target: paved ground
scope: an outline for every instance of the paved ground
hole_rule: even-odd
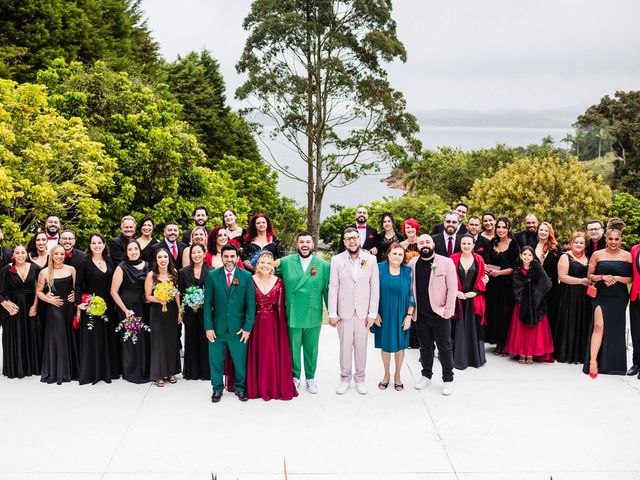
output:
[[[629,479],[640,479],[640,456],[636,445],[640,428],[640,379],[601,376],[595,381],[582,374],[579,366],[556,364],[526,366],[490,355],[485,367],[456,373],[454,394],[450,397],[440,395],[440,379],[421,393],[412,389],[414,376],[419,375],[417,352],[409,350],[404,370],[405,392],[376,390],[382,372],[378,352],[371,347],[368,370],[369,396],[359,396],[353,388],[342,397],[334,394],[338,369],[338,343],[335,330],[325,326],[322,331],[318,380],[322,391],[316,396],[304,392],[291,402],[250,401],[244,404],[228,393],[217,406],[210,403],[210,388],[206,382],[183,381],[159,389],[151,385],[134,385],[123,382],[80,387],[76,382],[60,386],[40,384],[37,378],[17,380],[0,379],[0,479],[121,480],[173,479],[208,480],[212,471],[221,479],[281,479],[285,457],[290,479],[358,479],[497,480]]]

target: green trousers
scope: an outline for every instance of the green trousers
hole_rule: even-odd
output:
[[[227,352],[229,350],[235,370],[235,392],[246,392],[247,343],[240,342],[239,335],[227,331],[225,334],[217,334],[215,342],[209,342],[209,359],[211,375],[211,382],[213,391],[222,392],[224,388],[223,376],[224,372],[224,362]]]
[[[303,353],[305,378],[308,380],[315,378],[315,374],[317,365],[318,350],[318,346],[321,329],[321,326],[310,328],[289,328],[290,343],[292,354],[293,378],[301,379],[301,353]]]

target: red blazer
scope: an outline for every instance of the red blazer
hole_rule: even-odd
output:
[[[631,291],[630,294],[630,300],[633,301],[640,300],[640,273],[637,267],[637,260],[638,254],[640,250],[640,244],[639,244],[632,247],[631,250],[633,271]]]
[[[478,267],[478,272],[475,283],[474,290],[478,293],[473,299],[474,313],[480,317],[482,326],[486,325],[485,313],[486,307],[485,299],[483,294],[486,290],[486,285],[482,280],[485,275],[485,263],[482,257],[476,253],[472,253],[475,261]],[[454,254],[450,257],[455,265],[457,275],[461,253],[459,252]],[[461,306],[461,302],[458,298],[455,318],[459,318],[459,313]],[[461,291],[461,282],[458,275],[458,291]]]

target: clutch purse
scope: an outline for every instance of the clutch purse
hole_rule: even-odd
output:
[[[77,330],[80,329],[80,320],[78,315],[74,316],[72,325],[73,329]]]
[[[587,287],[586,291],[586,295],[592,298],[595,298],[597,295],[597,289],[594,285],[590,284]]]

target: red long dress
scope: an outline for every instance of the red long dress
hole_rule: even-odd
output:
[[[284,283],[279,277],[274,286],[267,294],[263,294],[254,283],[256,299],[256,313],[254,325],[248,342],[247,365],[247,394],[250,399],[261,398],[266,401],[272,399],[289,400],[298,395],[293,381],[291,353],[285,312]]]

